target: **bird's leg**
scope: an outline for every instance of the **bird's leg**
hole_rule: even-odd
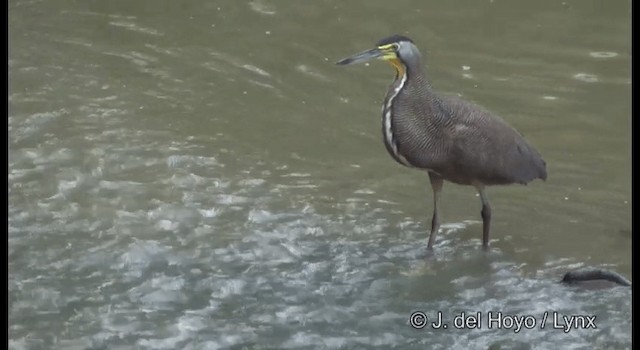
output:
[[[433,206],[434,204],[432,220],[431,231],[428,242],[427,249],[431,250],[434,243],[435,237],[439,228],[438,204],[440,196],[441,191],[443,186],[443,178],[440,176],[432,172],[429,172],[429,177],[433,193]]]
[[[485,186],[475,186],[480,196],[482,204],[481,214],[483,221],[483,249],[487,250],[489,246],[490,227],[491,221],[491,209],[484,187]]]

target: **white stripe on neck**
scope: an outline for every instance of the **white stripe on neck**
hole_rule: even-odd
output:
[[[412,167],[405,157],[399,153],[397,144],[392,131],[392,109],[393,101],[401,91],[405,84],[407,79],[406,69],[402,76],[398,85],[390,96],[385,105],[383,105],[383,125],[385,137],[384,136],[385,141],[389,147],[392,151],[395,157],[405,166]]]

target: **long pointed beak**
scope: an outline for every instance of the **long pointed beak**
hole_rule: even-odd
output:
[[[384,51],[383,51],[378,48],[374,48],[357,54],[343,59],[335,63],[338,65],[345,65],[364,62],[373,59],[378,58],[384,55]]]

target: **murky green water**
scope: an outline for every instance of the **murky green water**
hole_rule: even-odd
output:
[[[598,265],[631,276],[631,25],[629,1],[432,1],[360,2],[190,1],[13,1],[9,2],[9,332],[12,349],[427,349],[568,349],[591,348],[624,349],[631,347],[631,291],[627,288],[583,291],[556,283],[569,268]],[[442,228],[433,254],[425,252],[431,213],[431,194],[426,174],[399,166],[386,154],[380,132],[380,105],[394,72],[383,63],[349,67],[334,66],[338,59],[372,46],[379,39],[394,33],[409,35],[423,51],[434,88],[444,93],[459,94],[499,114],[525,134],[547,160],[549,179],[528,185],[488,189],[494,215],[491,252],[481,252],[480,202],[472,188],[445,184],[442,201]],[[488,312],[534,317],[535,329],[488,328]],[[595,316],[596,329],[554,330],[552,313]],[[432,321],[440,310],[451,328],[414,330],[407,321],[413,311],[424,311]],[[481,329],[455,329],[452,318],[462,312],[482,315]],[[545,311],[549,316],[546,327],[540,328]]]

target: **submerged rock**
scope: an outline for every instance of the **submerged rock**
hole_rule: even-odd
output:
[[[565,284],[583,286],[589,288],[601,288],[612,287],[617,285],[624,286],[631,286],[631,282],[623,276],[615,272],[596,268],[582,268],[567,272],[564,276],[561,282]]]

